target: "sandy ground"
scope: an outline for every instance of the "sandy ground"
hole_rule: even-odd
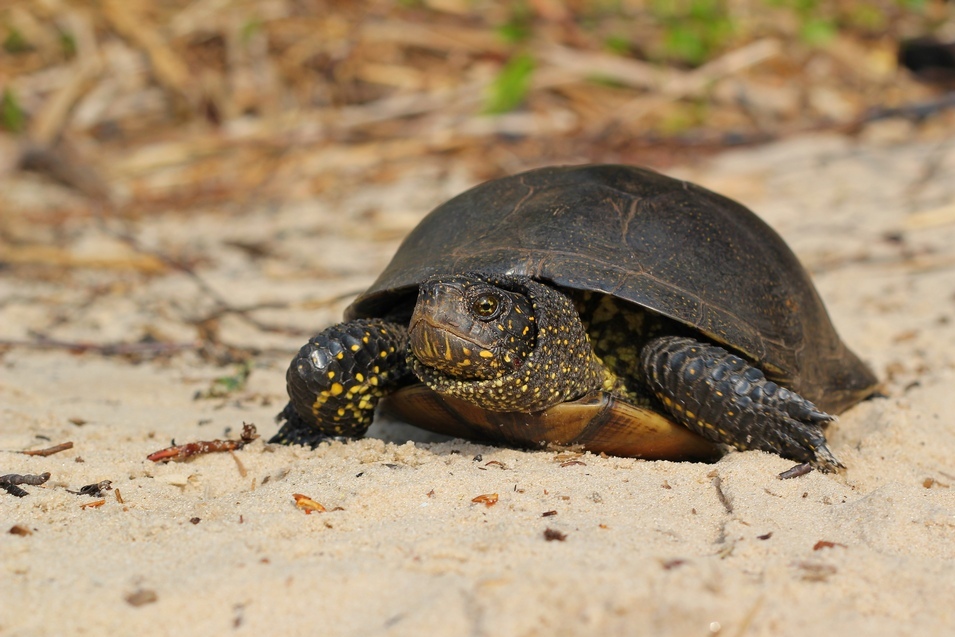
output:
[[[11,345],[0,356],[0,474],[50,472],[51,480],[19,499],[0,491],[0,635],[496,635],[664,635],[949,634],[955,630],[955,393],[955,140],[898,141],[889,133],[879,141],[855,142],[836,137],[806,138],[730,154],[675,173],[740,199],[777,228],[809,267],[844,339],[885,379],[888,397],[864,403],[846,413],[829,431],[830,446],[849,467],[845,474],[776,479],[792,462],[759,452],[731,453],[715,464],[652,462],[545,451],[527,452],[431,438],[406,426],[376,426],[365,440],[324,445],[314,451],[253,443],[240,451],[162,465],[145,460],[148,453],[177,442],[236,436],[243,422],[255,423],[265,437],[276,431],[272,418],[284,401],[284,368],[303,337],[269,330],[220,308],[195,280],[177,271],[150,273],[151,261],[115,237],[120,228],[133,234],[142,248],[190,261],[207,285],[236,307],[261,306],[245,315],[263,324],[293,326],[303,333],[335,321],[346,301],[334,299],[361,289],[386,262],[399,239],[430,207],[472,183],[471,176],[445,167],[425,165],[392,182],[302,203],[237,203],[233,209],[148,216],[126,225],[75,218],[54,225],[39,211],[8,226],[22,244],[55,246],[68,269],[20,265],[0,271],[0,339],[29,340],[36,334],[65,341],[134,342],[150,336],[191,344],[197,321],[219,313],[219,337],[227,344],[260,346],[246,387],[224,398],[195,399],[215,378],[235,373],[235,366],[215,367],[191,351],[137,363],[115,356]],[[38,191],[62,206],[72,196],[27,175],[0,184],[11,206],[36,206]],[[67,491],[111,479],[104,505]],[[46,458],[13,453],[70,440],[75,448]],[[329,509],[311,516],[296,508],[292,493],[306,494]],[[481,494],[499,494],[494,507],[471,501]],[[545,540],[548,528],[564,539]]]

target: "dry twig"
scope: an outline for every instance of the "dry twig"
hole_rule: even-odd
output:
[[[231,452],[242,448],[259,437],[255,426],[250,424],[244,424],[240,440],[224,440],[218,439],[210,441],[203,441],[172,446],[150,454],[146,459],[156,462],[180,461],[194,456],[220,452]]]

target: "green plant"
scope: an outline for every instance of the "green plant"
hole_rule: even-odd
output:
[[[603,44],[606,51],[617,55],[628,55],[630,52],[631,44],[628,38],[616,34],[605,37]]]
[[[224,398],[232,394],[245,388],[252,371],[252,365],[250,361],[245,361],[237,365],[235,372],[231,375],[224,376],[213,379],[208,389],[204,391],[197,391],[194,396],[195,400],[203,399]]]
[[[895,0],[896,4],[900,7],[906,10],[912,11],[919,12],[923,11],[927,2],[926,0]]]
[[[837,23],[830,11],[832,5],[818,0],[766,0],[768,5],[788,9],[796,14],[799,22],[798,36],[802,41],[811,46],[818,46],[823,45],[830,41],[837,33]]]
[[[11,132],[18,133],[24,130],[26,121],[26,116],[17,99],[15,94],[10,88],[6,88],[3,92],[2,98],[0,98],[0,126]]]
[[[31,46],[20,30],[11,26],[7,26],[7,36],[3,40],[2,46],[5,51],[12,54],[22,53],[30,50]]]
[[[498,114],[512,111],[523,102],[529,89],[535,65],[534,59],[528,53],[517,53],[502,68],[491,85],[484,106],[484,112],[488,114]]]
[[[72,58],[76,55],[77,47],[75,36],[71,33],[64,31],[59,31],[59,39],[61,50],[66,58]]]
[[[254,36],[262,30],[263,24],[261,20],[257,18],[251,18],[243,23],[240,30],[240,40],[245,44],[249,42]]]
[[[508,20],[497,28],[498,35],[507,43],[514,44],[527,40],[532,35],[533,15],[529,8],[525,2],[516,2],[510,8],[510,14]]]
[[[724,0],[682,0],[678,1],[652,0],[650,7],[651,14],[663,26],[663,36],[662,51],[663,57],[695,65],[703,63],[722,47],[733,32],[733,24]]]

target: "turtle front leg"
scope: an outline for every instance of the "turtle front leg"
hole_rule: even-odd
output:
[[[375,408],[380,399],[400,386],[409,376],[407,361],[407,328],[401,325],[379,319],[359,319],[332,326],[311,339],[293,359],[286,376],[290,401],[276,419],[285,423],[269,442],[287,444],[300,444],[313,447],[329,437],[362,437],[372,422]]]
[[[688,338],[667,336],[650,340],[641,352],[640,365],[643,379],[677,422],[711,440],[731,445],[741,450],[756,449],[772,452],[810,465],[824,472],[830,472],[844,467],[828,448],[822,427],[835,417],[818,410],[813,403],[765,378],[763,372],[722,348]]]

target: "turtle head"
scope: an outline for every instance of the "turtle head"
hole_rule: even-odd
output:
[[[531,300],[523,293],[500,286],[503,281],[475,274],[431,277],[420,285],[417,303],[410,324],[410,346],[413,356],[423,365],[439,370],[445,375],[463,380],[493,379],[518,369],[535,347],[536,329]]]
[[[601,388],[610,388],[615,381],[593,352],[583,325],[571,300],[558,290],[524,276],[464,274],[432,277],[420,285],[418,300],[410,323],[409,338],[409,364],[414,374],[435,392],[463,399],[489,411],[533,413]]]

